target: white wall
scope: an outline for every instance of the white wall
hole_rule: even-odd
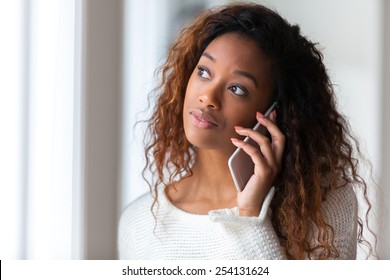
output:
[[[121,204],[122,208],[137,197],[149,190],[142,178],[141,174],[144,163],[143,148],[144,125],[139,126],[134,131],[134,125],[136,121],[147,119],[145,114],[140,113],[147,108],[147,101],[149,93],[155,85],[154,72],[157,65],[161,64],[167,48],[169,33],[168,28],[169,22],[166,20],[175,8],[175,5],[166,5],[167,1],[136,1],[126,0],[124,8],[124,73],[123,86],[124,92],[123,101],[122,154],[122,167],[123,165],[121,180],[122,187]]]
[[[380,180],[382,202],[381,225],[380,230],[379,251],[381,258],[389,260],[390,258],[390,190],[390,173],[388,172],[390,163],[390,149],[388,143],[390,143],[390,97],[390,82],[389,78],[390,74],[390,56],[387,50],[390,50],[390,1],[384,0],[383,3],[383,13],[382,15],[384,20],[383,41],[383,48],[382,52],[383,56],[382,73],[383,85],[381,109],[382,129],[380,135],[382,135],[381,156],[382,170]]]

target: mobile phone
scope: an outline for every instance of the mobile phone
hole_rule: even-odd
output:
[[[254,164],[250,156],[241,148],[237,148],[228,161],[228,165],[235,185],[238,191],[242,191],[252,175],[254,174]],[[261,126],[259,121],[252,129],[266,135],[267,131],[265,127]],[[277,102],[273,102],[271,106],[267,110],[263,115],[267,118],[277,105]],[[257,148],[259,148],[258,144],[255,141],[248,137],[243,140],[246,142]]]

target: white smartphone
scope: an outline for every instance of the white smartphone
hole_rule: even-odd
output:
[[[228,161],[228,164],[233,180],[238,191],[242,191],[252,175],[254,174],[254,164],[250,156],[241,148],[237,148]],[[254,130],[259,132],[265,135],[267,132],[267,130],[257,122],[253,129]],[[273,102],[272,104],[264,114],[267,118],[277,105],[277,102]],[[244,142],[247,142],[253,146],[259,148],[258,144],[255,141],[248,137],[244,138]]]

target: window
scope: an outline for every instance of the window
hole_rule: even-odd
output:
[[[17,0],[0,2],[0,20],[2,35],[1,64],[0,68],[2,80],[0,91],[2,100],[0,114],[2,131],[0,167],[2,171],[0,176],[1,220],[0,257],[10,259],[70,259],[72,255],[72,229],[75,225],[72,221],[74,206],[72,199],[75,194],[74,164],[76,160],[74,140],[78,137],[75,124],[80,121],[75,113],[76,98],[75,93],[75,1],[61,0]]]

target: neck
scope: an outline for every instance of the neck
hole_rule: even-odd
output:
[[[192,185],[199,193],[203,193],[205,196],[219,200],[222,200],[237,194],[228,166],[228,160],[229,156],[210,150],[199,150],[197,153],[197,159],[192,169],[194,174],[191,178]]]
[[[190,213],[201,214],[207,214],[210,210],[215,209],[230,208],[236,206],[237,200],[237,192],[227,164],[228,158],[227,153],[220,153],[210,150],[197,150],[196,162],[192,168],[193,175],[185,178],[171,185],[166,189],[166,193],[172,203],[183,210]]]

